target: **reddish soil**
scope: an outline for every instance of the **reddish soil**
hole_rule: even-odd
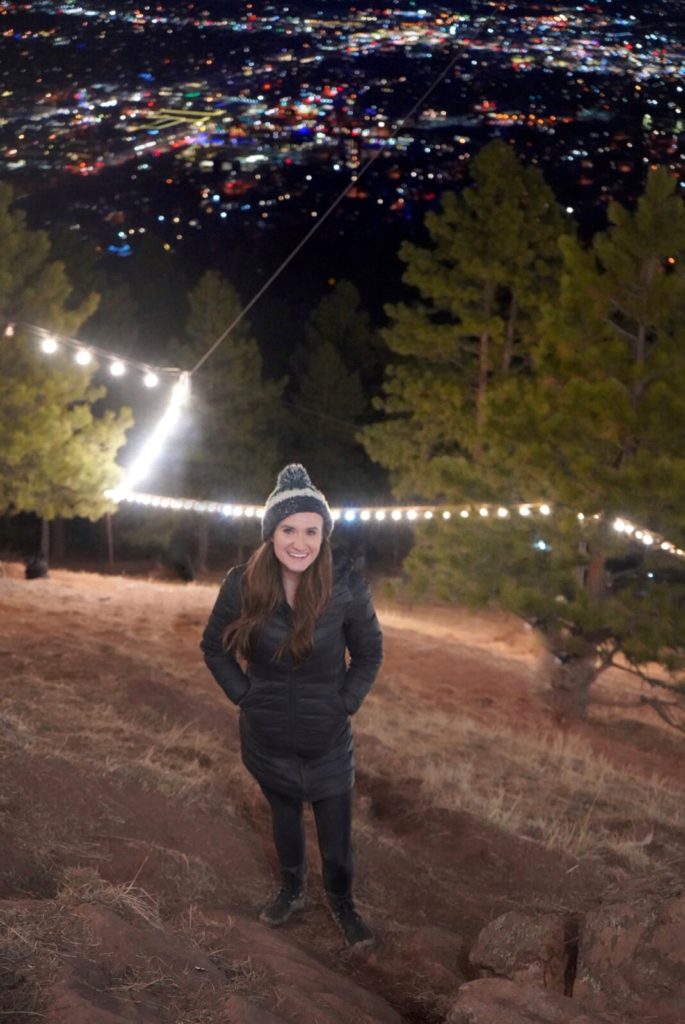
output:
[[[47,580],[24,581],[19,565],[5,565],[0,581],[0,750],[2,777],[0,812],[0,895],[13,922],[34,920],[38,908],[65,907],[65,880],[78,867],[111,883],[142,889],[155,901],[167,936],[166,961],[176,963],[178,942],[208,952],[221,930],[222,957],[234,965],[246,957],[262,967],[231,988],[232,1017],[224,994],[192,1014],[194,977],[177,966],[173,984],[150,983],[145,1011],[134,1003],[130,988],[102,977],[103,961],[92,943],[81,967],[66,958],[78,932],[61,933],[50,915],[54,968],[37,976],[37,1007],[56,1024],[95,1024],[118,1020],[206,1022],[250,1019],[240,1001],[253,999],[285,1020],[315,1020],[305,1009],[294,1010],[295,988],[273,989],[275,959],[291,954],[302,967],[304,956],[386,1002],[406,1023],[442,1021],[454,987],[470,975],[466,953],[483,925],[508,909],[560,909],[577,916],[593,906],[609,875],[602,859],[579,860],[496,827],[470,814],[429,805],[422,795],[421,781],[403,768],[403,755],[430,753],[432,735],[417,727],[412,750],[394,750],[391,733],[365,725],[365,708],[355,720],[357,741],[356,844],[359,900],[380,938],[379,948],[363,959],[346,953],[323,904],[312,822],[307,820],[313,895],[307,913],[274,936],[253,921],[276,876],[267,811],[259,790],[240,764],[236,710],[227,702],[201,662],[198,640],[217,586],[185,585],[55,570]],[[376,724],[390,708],[467,717],[490,727],[502,726],[531,735],[556,727],[542,698],[542,656],[530,631],[507,617],[381,606],[387,658],[368,704]],[[584,724],[564,724],[612,761],[685,785],[682,739],[645,717],[632,719],[609,712]],[[92,920],[94,898],[84,898],[78,925],[105,948],[116,928],[106,915]],[[322,1012],[321,1020],[382,1020],[381,1011],[368,1008],[337,1017]],[[70,992],[88,990],[91,1011],[78,1010]],[[221,959],[215,951],[198,971],[207,980]],[[629,871],[614,864],[612,879]]]

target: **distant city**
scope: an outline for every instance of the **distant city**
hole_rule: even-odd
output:
[[[40,226],[70,228],[112,257],[126,258],[146,233],[158,240],[163,252],[210,252],[237,229],[257,236],[308,227],[373,154],[379,154],[370,172],[351,188],[338,214],[338,228],[353,222],[411,228],[446,189],[462,187],[470,157],[493,136],[510,140],[524,160],[540,165],[562,205],[589,229],[602,223],[609,199],[634,200],[649,164],[667,165],[685,189],[685,47],[680,0],[643,3],[480,2],[458,4],[412,3],[219,3],[137,4],[129,0],[94,3],[0,0],[0,149],[2,178],[12,184]],[[451,66],[413,118],[405,116],[453,59]]]

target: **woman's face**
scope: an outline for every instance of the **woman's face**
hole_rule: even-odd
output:
[[[280,521],[273,534],[274,553],[284,569],[289,573],[301,573],[313,563],[319,554],[323,538],[323,517],[317,512],[297,512]]]

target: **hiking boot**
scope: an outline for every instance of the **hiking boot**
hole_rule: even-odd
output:
[[[329,905],[332,915],[342,932],[348,946],[357,950],[370,947],[375,944],[375,936],[359,913],[350,895],[340,897],[327,893]]]
[[[303,908],[305,904],[305,881],[303,873],[298,872],[282,871],[282,885],[277,894],[271,901],[264,906],[259,915],[259,920],[272,927],[277,927],[286,923],[292,915]]]

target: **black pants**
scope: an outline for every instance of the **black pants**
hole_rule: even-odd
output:
[[[353,854],[351,844],[351,818],[352,790],[321,800],[312,802],[322,866],[322,872],[325,890],[335,896],[350,895],[354,871]],[[281,869],[290,873],[304,872],[305,860],[305,835],[303,821],[303,802],[261,787],[271,807],[273,835]]]

